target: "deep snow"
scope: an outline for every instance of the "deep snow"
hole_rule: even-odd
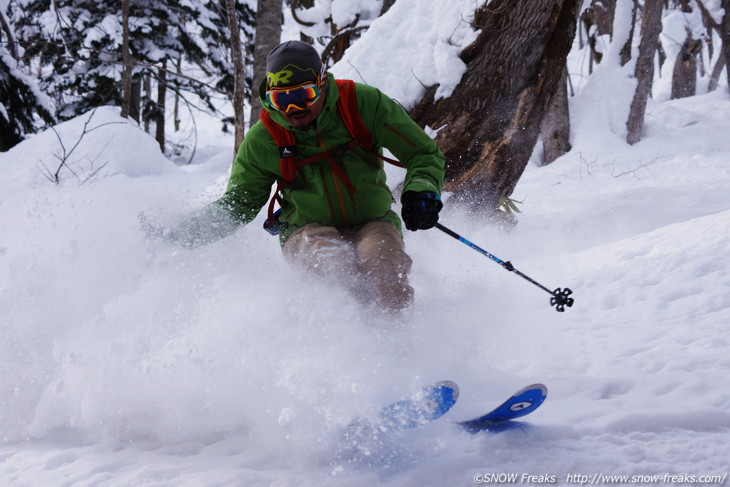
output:
[[[94,127],[69,161],[73,170],[59,186],[45,180],[41,167],[54,167],[59,149],[53,132],[35,136],[0,157],[0,486],[412,486],[475,485],[477,474],[526,473],[568,483],[570,474],[657,475],[668,485],[664,475],[728,475],[727,446],[730,442],[730,338],[730,141],[730,99],[725,79],[717,92],[668,102],[665,84],[658,82],[647,112],[647,137],[633,147],[623,142],[621,100],[591,90],[627,84],[624,72],[606,63],[572,100],[573,151],[546,168],[530,164],[513,197],[523,202],[519,225],[507,232],[472,220],[446,205],[440,221],[549,287],[572,287],[577,304],[562,314],[550,309],[549,295],[436,230],[406,234],[417,297],[411,315],[395,321],[357,306],[342,290],[319,284],[291,271],[281,258],[276,240],[261,230],[259,220],[223,240],[193,250],[146,238],[138,223],[140,212],[171,225],[222,194],[231,153],[230,144],[209,148],[192,166],[178,166],[164,159],[150,137],[118,118],[116,108],[99,109],[90,123]],[[443,420],[396,437],[364,458],[336,454],[338,433],[354,416],[365,415],[429,382],[453,379],[461,388],[461,400]],[[531,382],[544,382],[550,390],[547,402],[529,418],[529,426],[499,434],[469,435],[449,423],[490,409],[515,390]],[[87,116],[58,126],[62,136],[75,142]],[[100,174],[80,184],[94,167]]]

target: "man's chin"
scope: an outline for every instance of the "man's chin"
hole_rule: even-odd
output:
[[[295,127],[300,129],[304,128],[308,128],[312,122],[311,118],[312,118],[310,113],[305,113],[301,114],[294,114],[287,117],[290,124]]]

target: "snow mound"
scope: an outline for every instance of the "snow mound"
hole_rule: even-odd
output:
[[[34,187],[57,180],[62,183],[69,181],[83,182],[119,174],[134,178],[145,176],[159,175],[176,167],[162,154],[156,141],[133,121],[121,118],[117,107],[106,106],[98,108],[49,129],[26,140],[5,153],[0,154],[0,177],[3,181]]]
[[[439,83],[435,98],[448,97],[459,82],[467,67],[458,56],[459,52],[476,38],[477,33],[469,24],[474,12],[474,2],[469,0],[432,0],[425,9],[419,0],[400,0],[393,5],[387,13],[373,22],[371,26],[331,70],[338,77],[351,79],[371,85],[383,90],[409,109],[422,98],[426,88]]]

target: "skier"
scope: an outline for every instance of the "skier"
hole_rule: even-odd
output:
[[[269,199],[273,183],[277,185],[276,194],[269,204],[269,215],[265,227],[280,238],[284,257],[291,265],[343,285],[359,300],[395,312],[409,307],[413,299],[413,290],[408,281],[412,260],[405,251],[400,218],[391,208],[393,197],[388,187],[379,152],[385,146],[407,170],[401,198],[403,223],[411,231],[433,228],[442,207],[440,196],[444,174],[444,157],[433,140],[413,121],[399,104],[373,87],[335,79],[324,67],[320,56],[311,45],[298,41],[287,41],[274,48],[267,56],[267,75],[259,87],[259,97],[264,109],[261,121],[252,126],[239,148],[225,194],[203,212],[166,235],[188,245],[206,243],[232,232],[237,226],[251,222]],[[274,214],[274,201],[278,201],[282,209]],[[349,105],[344,96],[351,96]]]

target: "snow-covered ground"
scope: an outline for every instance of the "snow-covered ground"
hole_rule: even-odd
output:
[[[727,484],[730,431],[730,205],[730,99],[725,80],[717,92],[669,102],[660,90],[648,106],[646,138],[634,146],[626,146],[611,105],[587,88],[573,99],[573,151],[546,168],[530,164],[513,196],[523,203],[519,224],[509,232],[475,223],[446,205],[440,221],[549,287],[572,287],[576,305],[562,314],[551,309],[548,294],[436,230],[406,234],[417,297],[411,315],[395,321],[360,308],[340,289],[326,287],[290,270],[281,258],[277,241],[262,230],[260,219],[227,238],[199,249],[182,249],[164,241],[146,239],[139,222],[140,213],[170,225],[222,194],[231,154],[231,145],[206,148],[196,164],[179,167],[163,158],[151,137],[117,117],[116,108],[98,109],[81,144],[70,157],[60,185],[51,184],[43,174],[56,169],[61,150],[53,131],[35,136],[0,157],[0,486],[208,487],[291,486],[470,486],[496,479],[488,475],[518,473],[517,485],[530,483],[525,473],[558,485],[584,480],[577,475],[626,475],[646,484],[688,484],[691,477],[719,475]],[[408,431],[363,457],[337,453],[340,430],[354,417],[366,415],[428,383],[445,379],[459,383],[462,397],[446,417],[422,429]],[[496,434],[468,434],[451,423],[490,409],[515,390],[531,382],[544,382],[551,392],[544,406],[528,418],[529,426]],[[56,127],[69,151],[81,133],[87,116]]]

